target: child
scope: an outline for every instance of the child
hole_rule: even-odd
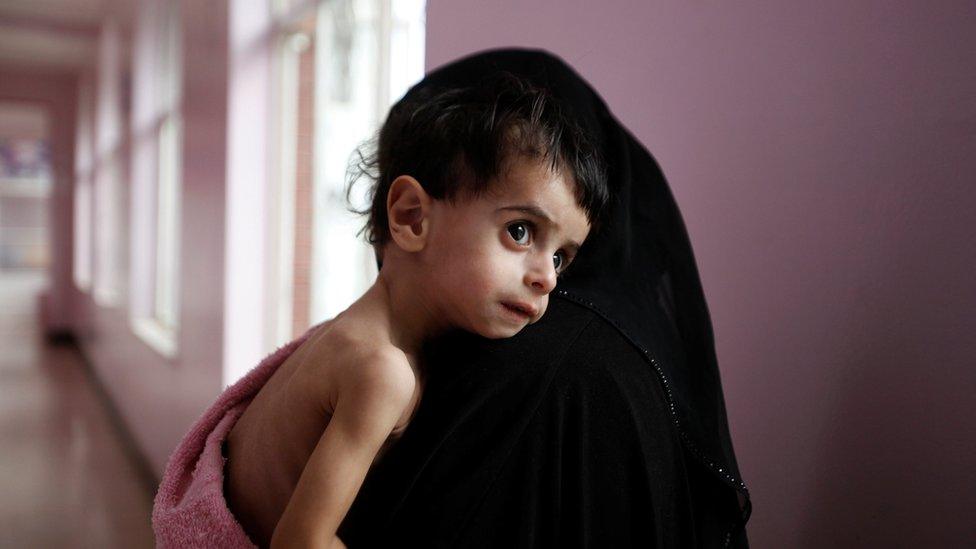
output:
[[[371,465],[405,429],[418,406],[425,380],[420,350],[430,338],[458,328],[489,338],[510,338],[545,314],[547,297],[598,219],[608,197],[602,164],[589,141],[547,93],[510,74],[498,72],[476,87],[409,95],[394,106],[380,132],[377,150],[359,169],[373,177],[372,202],[366,227],[381,266],[375,284],[341,314],[312,328],[288,348],[279,350],[227,392],[242,395],[237,402],[218,400],[221,415],[214,414],[206,427],[199,425],[186,436],[213,447],[226,432],[223,495],[236,523],[212,526],[238,541],[281,547],[300,545],[345,547],[335,533]],[[167,537],[171,525],[215,541],[202,522],[223,520],[227,511],[197,508],[193,517],[169,513],[196,489],[166,478],[187,461],[179,448],[169,464],[153,513],[158,546],[192,537]],[[219,467],[207,480],[213,484],[221,479]],[[226,528],[244,529],[230,535]]]

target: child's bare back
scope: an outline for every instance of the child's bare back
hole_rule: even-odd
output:
[[[319,325],[306,341],[283,363],[259,392],[232,429],[227,439],[227,462],[225,491],[231,511],[258,546],[269,546],[278,521],[294,496],[296,506],[303,503],[296,487],[303,474],[323,476],[322,481],[333,488],[337,507],[354,492],[358,486],[343,486],[343,479],[358,479],[357,469],[368,468],[372,461],[369,450],[380,444],[376,457],[380,456],[406,426],[419,400],[420,391],[407,356],[381,337],[350,309],[343,315]],[[329,439],[333,444],[318,444],[336,412],[340,392],[357,400],[360,413],[343,414],[334,428],[340,436]],[[315,469],[317,464],[343,464],[329,470]],[[375,422],[376,426],[363,428],[365,422]],[[361,440],[349,441],[347,436],[358,436]],[[371,401],[380,406],[380,411],[369,405]],[[379,433],[390,433],[381,441]],[[394,415],[395,421],[390,431],[389,424]],[[330,454],[341,459],[328,459]]]

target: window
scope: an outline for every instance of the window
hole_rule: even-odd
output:
[[[179,308],[179,279],[182,121],[181,112],[181,47],[179,2],[149,0],[141,6],[136,27],[133,69],[134,74],[132,128],[132,186],[130,308],[132,328],[147,343],[165,356],[172,358],[176,355]]]
[[[92,139],[93,133],[93,85],[91,75],[86,72],[79,81],[78,110],[75,151],[74,226],[73,241],[73,277],[75,285],[82,291],[90,291],[92,282],[92,177],[94,160]]]
[[[280,267],[274,287],[277,319],[273,340],[279,345],[300,334],[312,324],[333,316],[357,299],[375,281],[376,269],[373,251],[357,233],[364,219],[348,212],[345,197],[346,173],[355,149],[374,134],[384,120],[390,106],[424,75],[424,0],[341,0],[311,5],[282,0],[275,4],[278,23],[276,61],[278,197],[276,255]],[[361,209],[365,204],[365,182],[354,187],[353,206]]]
[[[121,275],[123,269],[121,249],[122,225],[122,163],[121,138],[122,126],[121,79],[121,37],[118,23],[112,18],[103,24],[99,42],[95,94],[95,149],[93,170],[94,242],[94,298],[96,303],[106,307],[117,306],[121,299]]]
[[[157,228],[155,273],[156,277],[154,309],[154,318],[166,329],[172,331],[177,327],[178,302],[179,235],[182,123],[180,104],[181,79],[179,19],[178,2],[167,2],[160,43],[160,68],[159,77],[160,103],[160,116],[158,158]]]
[[[48,137],[49,118],[43,107],[20,103],[0,103],[0,118],[4,123],[0,129],[0,273],[23,271],[43,271],[49,264],[48,233],[48,199],[51,190],[50,151]]]

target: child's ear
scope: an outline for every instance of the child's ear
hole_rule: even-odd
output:
[[[388,221],[391,237],[402,250],[409,252],[417,252],[424,248],[428,235],[429,217],[432,199],[415,178],[407,175],[400,175],[392,182],[387,197],[387,211]]]

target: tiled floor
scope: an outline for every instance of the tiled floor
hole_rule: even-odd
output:
[[[139,476],[86,373],[80,356],[74,346],[44,344],[36,320],[36,293],[45,283],[38,274],[0,274],[0,547],[57,547],[128,548],[153,547],[150,519],[152,493]]]

